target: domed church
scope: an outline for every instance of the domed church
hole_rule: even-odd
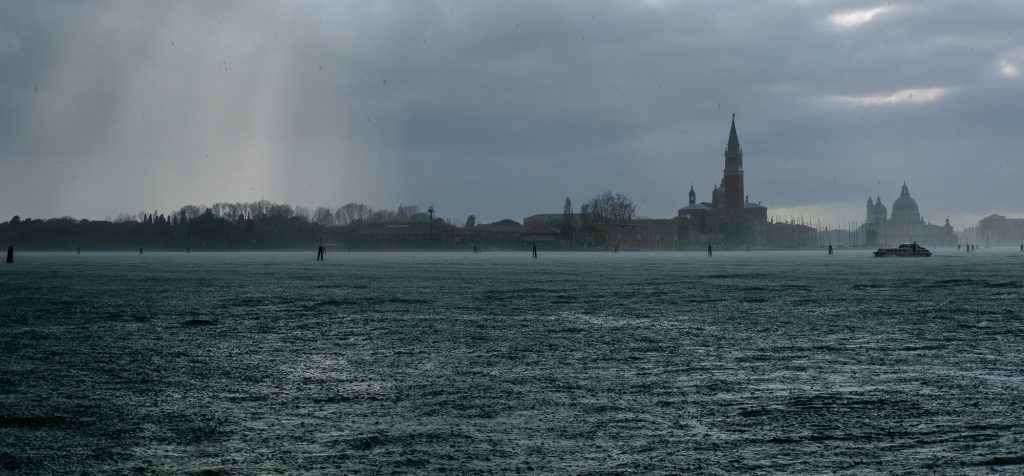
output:
[[[920,214],[918,204],[910,195],[908,185],[904,182],[901,189],[900,195],[892,205],[891,215],[887,216],[887,211],[879,195],[875,201],[868,197],[866,218],[863,227],[866,244],[870,246],[895,246],[902,243],[910,243],[915,241],[926,246],[956,246],[958,238],[947,218],[943,226],[933,225],[923,219]]]
[[[905,182],[902,187],[900,196],[893,204],[890,222],[893,224],[906,225],[916,225],[924,222],[921,217],[919,212],[919,208],[916,201],[910,196],[908,187]]]

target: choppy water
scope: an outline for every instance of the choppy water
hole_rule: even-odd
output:
[[[451,254],[447,253],[331,254],[319,264],[312,253],[132,254],[18,254],[18,263],[0,268],[0,470],[11,472],[139,472],[522,473],[862,473],[885,472],[965,473],[1024,472],[1024,256],[1010,249],[961,255],[949,252],[927,259],[871,259],[868,252],[718,253],[711,259],[699,253],[544,254],[532,261],[527,253]]]

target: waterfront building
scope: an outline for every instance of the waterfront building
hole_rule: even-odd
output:
[[[616,248],[623,250],[674,250],[679,248],[679,233],[680,227],[678,219],[634,219],[627,223],[590,223],[582,227],[577,233],[577,246],[586,249],[593,249],[612,250]]]
[[[899,196],[892,205],[891,214],[887,215],[887,210],[878,194],[874,202],[869,196],[867,203],[865,223],[861,226],[866,246],[893,246],[903,243],[910,243],[916,241],[924,245],[939,246],[956,246],[958,237],[947,218],[942,226],[932,224],[921,217],[918,204],[911,196],[907,185],[904,181]]]
[[[1009,218],[997,214],[993,214],[978,221],[977,236],[979,243],[986,247],[995,246],[1019,246],[1024,243],[1024,218]]]
[[[677,211],[680,221],[680,247],[711,245],[760,248],[765,246],[767,231],[767,208],[758,203],[752,203],[745,193],[744,184],[743,151],[739,144],[734,115],[724,155],[725,165],[721,182],[713,187],[711,201],[697,203],[695,190],[691,184],[687,205]]]
[[[556,249],[560,247],[561,232],[558,228],[542,223],[536,223],[522,228],[521,235],[524,245],[531,245],[536,246],[540,249]]]

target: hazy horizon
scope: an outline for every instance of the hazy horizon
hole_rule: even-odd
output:
[[[1018,150],[1024,52],[1024,3],[770,1],[750,3],[647,1],[634,2],[395,3],[385,2],[331,2],[288,5],[276,2],[173,3],[101,2],[63,4],[2,1],[0,24],[0,216],[102,218],[145,210],[174,211],[184,205],[266,200],[312,207],[361,202],[375,208],[434,204],[440,216],[460,222],[473,213],[480,223],[560,211],[566,195],[577,205],[608,189],[632,197],[641,216],[673,218],[692,184],[703,202],[720,179],[731,114],[735,113],[750,200],[767,205],[769,216],[797,217],[832,225],[863,220],[865,199],[879,195],[889,208],[905,180],[924,218],[940,225],[947,216],[960,229],[991,213],[1024,217],[1019,188],[1024,172]]]

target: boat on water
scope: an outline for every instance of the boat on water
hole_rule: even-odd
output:
[[[929,257],[933,254],[929,250],[915,242],[908,244],[901,244],[896,248],[880,248],[873,253],[875,257],[895,256],[904,257]]]

